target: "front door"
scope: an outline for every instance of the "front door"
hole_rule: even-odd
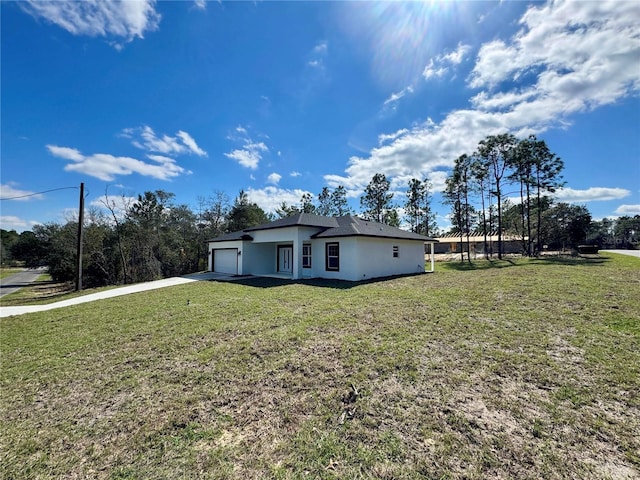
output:
[[[293,269],[293,248],[290,246],[278,246],[278,273],[292,273]]]

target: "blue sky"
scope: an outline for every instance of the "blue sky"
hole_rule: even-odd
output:
[[[324,187],[346,186],[352,206],[359,210],[359,196],[375,172],[390,177],[397,202],[404,203],[407,180],[428,177],[439,191],[455,157],[472,152],[483,137],[508,131],[520,137],[534,133],[564,160],[566,187],[556,195],[558,200],[585,204],[596,218],[640,214],[640,2],[607,2],[393,2],[107,2],[1,2],[1,198],[8,198],[86,183],[88,205],[99,206],[106,193],[115,197],[131,197],[150,189],[174,192],[177,202],[196,208],[199,199],[223,190],[232,200],[241,188],[268,212],[284,201],[296,204],[305,191],[316,195]],[[38,223],[66,220],[77,211],[78,190],[62,190],[0,202],[2,228],[23,231]],[[440,226],[447,227],[447,210],[436,193],[434,202]]]

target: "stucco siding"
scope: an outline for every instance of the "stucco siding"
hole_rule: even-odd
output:
[[[265,275],[273,273],[275,268],[275,245],[270,243],[262,244],[258,244],[247,242],[244,249],[242,262],[244,269],[244,274]]]
[[[380,277],[424,272],[424,244],[419,241],[388,239],[369,237],[341,237],[321,239],[310,239],[318,230],[314,228],[302,227],[298,228],[285,228],[261,231],[253,233],[254,241],[245,241],[237,240],[221,242],[213,242],[209,244],[209,270],[212,270],[212,250],[238,248],[238,274],[269,275],[277,273],[277,245],[291,245],[293,249],[293,261],[292,278],[321,278],[357,281]],[[330,243],[339,243],[339,270],[326,270],[326,245]],[[308,270],[302,267],[302,248],[305,243],[311,244],[312,266]],[[394,257],[394,245],[398,250],[398,256]]]
[[[358,242],[357,256],[360,269],[360,280],[379,277],[424,272],[424,244],[421,242],[401,240],[393,240],[370,238],[360,238]],[[398,247],[398,257],[393,257],[394,246]]]

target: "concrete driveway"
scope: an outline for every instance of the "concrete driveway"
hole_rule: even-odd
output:
[[[206,281],[213,280],[230,281],[235,278],[230,275],[218,274],[210,272],[202,272],[179,277],[175,277],[116,288],[105,291],[82,296],[45,305],[15,306],[0,307],[0,317],[6,317],[14,315],[44,311],[110,298],[135,293],[189,283],[197,281]]]

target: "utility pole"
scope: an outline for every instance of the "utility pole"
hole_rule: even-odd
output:
[[[79,211],[78,223],[77,246],[76,278],[76,291],[82,291],[82,245],[83,229],[84,207],[84,183],[80,183],[80,188]]]

